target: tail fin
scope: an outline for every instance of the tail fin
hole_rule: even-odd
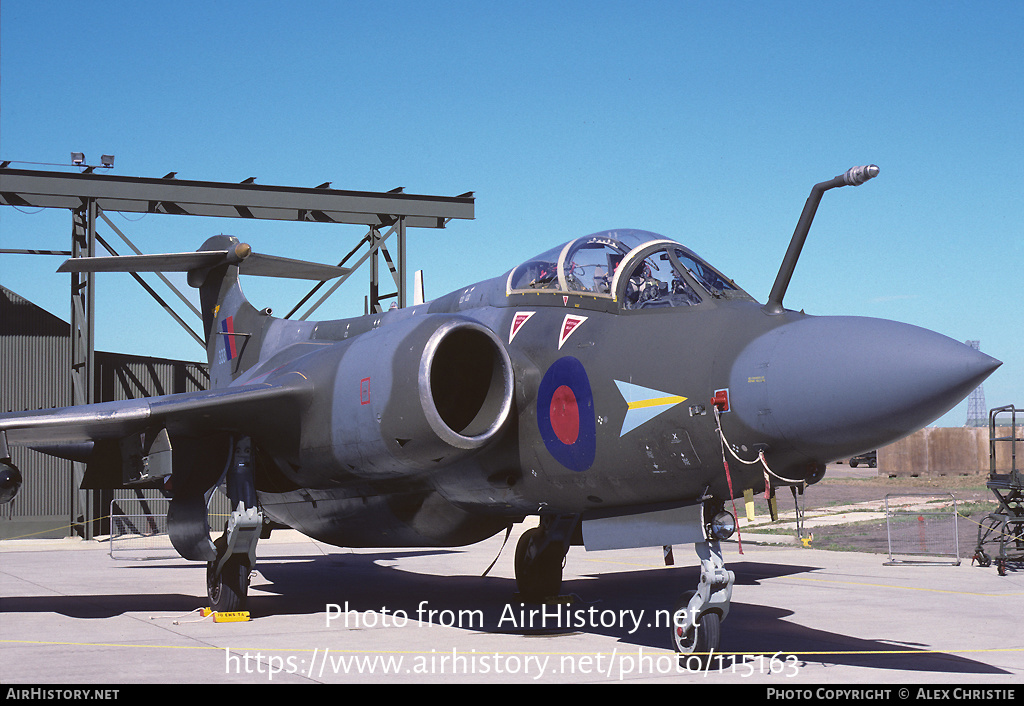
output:
[[[210,238],[195,252],[147,255],[84,258],[69,259],[58,268],[58,272],[138,272],[171,271],[188,272],[188,284],[199,289],[212,387],[222,387],[246,369],[239,364],[246,349],[258,352],[264,326],[269,318],[251,306],[242,293],[238,279],[239,273],[267,276],[317,280],[321,281],[347,274],[349,269],[315,263],[253,253],[250,246],[231,236],[219,235]],[[248,359],[255,363],[255,356]]]

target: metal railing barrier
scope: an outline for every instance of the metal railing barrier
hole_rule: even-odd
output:
[[[885,496],[885,506],[889,559],[884,565],[919,564],[946,564],[959,565],[961,561],[959,549],[957,501],[951,493],[930,494],[890,494]]]
[[[109,551],[111,558],[128,559],[165,558],[178,555],[170,541],[167,528],[167,516],[170,500],[166,498],[122,498],[112,500],[110,504],[110,530]]]

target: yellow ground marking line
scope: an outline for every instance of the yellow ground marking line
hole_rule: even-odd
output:
[[[1024,595],[1024,592],[1006,593],[982,593],[939,589],[911,586],[903,586],[871,583],[865,582],[843,581],[841,580],[791,576],[776,578],[811,582],[830,583],[895,589],[942,593],[959,595],[998,598],[1003,598],[1014,597]]]
[[[818,651],[788,650],[764,651],[722,651],[713,653],[725,656],[774,656],[783,655],[806,656],[825,656],[908,654],[917,655],[942,654],[1007,653],[1024,652],[1024,647],[1010,648],[940,649],[927,650],[915,649],[881,650],[840,650]],[[234,652],[267,652],[318,653],[322,648],[282,648],[222,647],[206,645],[191,646],[159,645],[140,643],[96,643],[14,640],[0,639],[0,644],[40,645],[80,647],[149,648],[229,651]],[[629,656],[634,651],[630,648],[620,650],[616,648],[612,651],[549,651],[493,650],[508,655],[589,656],[593,655],[616,656]],[[441,655],[449,653],[448,649],[412,650],[349,649],[323,648],[329,653],[338,654]],[[674,654],[671,650],[647,647],[648,651]],[[476,654],[486,654],[487,650],[475,649]],[[461,655],[470,651],[456,649]],[[642,645],[636,649],[645,649]]]

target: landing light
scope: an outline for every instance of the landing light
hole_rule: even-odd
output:
[[[735,517],[729,512],[724,510],[717,513],[712,519],[709,526],[709,533],[714,539],[721,540],[725,540],[732,536],[736,530],[736,522]]]

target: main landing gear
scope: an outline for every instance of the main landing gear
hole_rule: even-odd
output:
[[[217,553],[217,559],[207,562],[207,590],[212,610],[219,612],[229,612],[245,610],[250,576],[255,560],[255,549],[262,527],[262,514],[254,507],[246,509],[240,502],[238,508],[231,514],[225,533],[214,542]]]
[[[556,597],[561,587],[563,565],[573,532],[578,522],[578,517],[574,515],[559,515],[557,516],[541,516],[540,525],[523,533],[518,542],[515,553],[515,575],[520,597],[526,601],[539,602]]]
[[[207,562],[207,590],[212,610],[219,612],[243,611],[246,607],[249,579],[256,557],[256,547],[263,525],[262,515],[257,506],[254,479],[253,455],[250,440],[244,437],[234,446],[233,455],[227,474],[227,495],[234,507],[223,535],[213,542],[217,557]]]

